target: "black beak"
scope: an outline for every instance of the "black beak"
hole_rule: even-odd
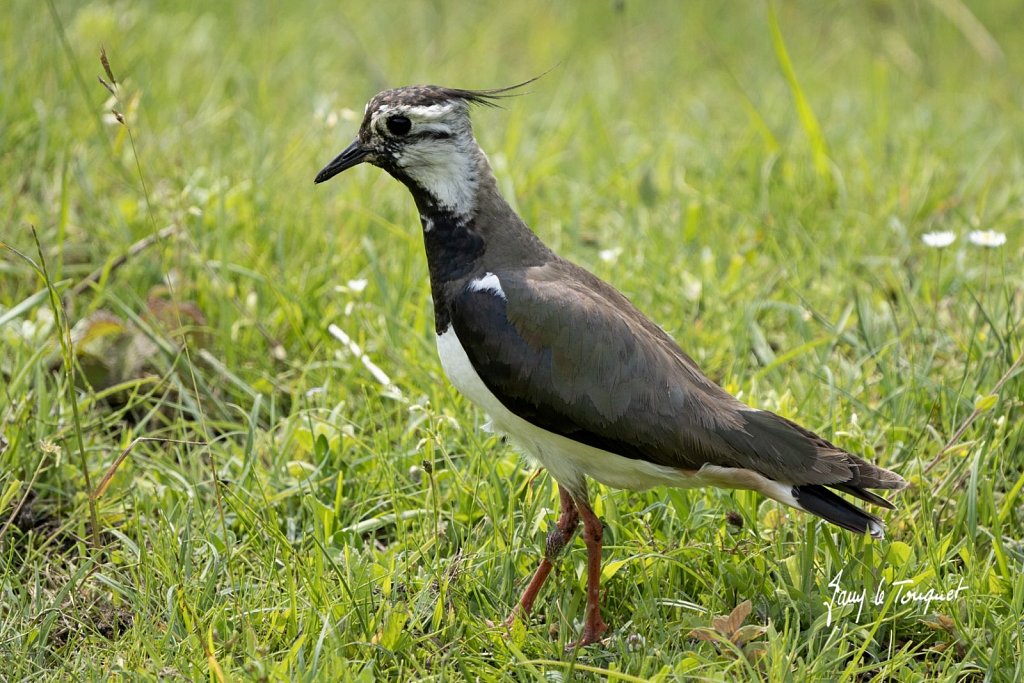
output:
[[[357,138],[335,158],[318,173],[313,182],[319,184],[344,171],[357,165],[364,161],[371,150],[364,147]]]

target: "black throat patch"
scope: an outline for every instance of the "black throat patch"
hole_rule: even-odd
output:
[[[469,277],[476,268],[479,258],[484,254],[486,247],[483,237],[475,231],[472,218],[458,215],[445,207],[439,206],[436,199],[410,179],[399,174],[391,173],[407,186],[413,196],[420,215],[430,280],[435,320],[435,331],[440,335],[450,326],[451,318],[446,294],[449,283]]]

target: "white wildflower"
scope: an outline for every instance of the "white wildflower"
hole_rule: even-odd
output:
[[[350,291],[354,293],[359,293],[365,290],[369,280],[361,278],[362,279],[352,279],[347,281],[347,286]]]
[[[922,240],[926,246],[934,248],[944,248],[950,245],[955,241],[956,237],[955,233],[951,231],[939,231],[926,233],[922,235]]]
[[[632,633],[627,636],[626,641],[627,649],[632,652],[643,651],[646,645],[646,640],[643,635],[636,633]]]
[[[981,247],[996,248],[1002,246],[1006,241],[1006,234],[992,230],[976,230],[969,233],[968,238],[971,243]]]
[[[599,251],[599,258],[606,263],[614,263],[622,253],[622,247],[616,247],[614,248],[606,249]]]

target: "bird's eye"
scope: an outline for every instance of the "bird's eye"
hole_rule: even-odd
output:
[[[404,116],[396,115],[387,119],[386,126],[389,132],[396,136],[403,136],[410,132],[412,125],[410,119]]]

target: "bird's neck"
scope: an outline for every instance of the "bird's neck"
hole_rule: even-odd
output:
[[[453,287],[464,286],[467,279],[491,271],[540,265],[555,257],[502,197],[485,156],[481,151],[474,167],[473,190],[469,206],[453,207],[446,205],[427,189],[415,182],[405,182],[415,201],[420,214],[434,306],[436,331],[441,334],[449,325],[448,298],[454,295]]]

